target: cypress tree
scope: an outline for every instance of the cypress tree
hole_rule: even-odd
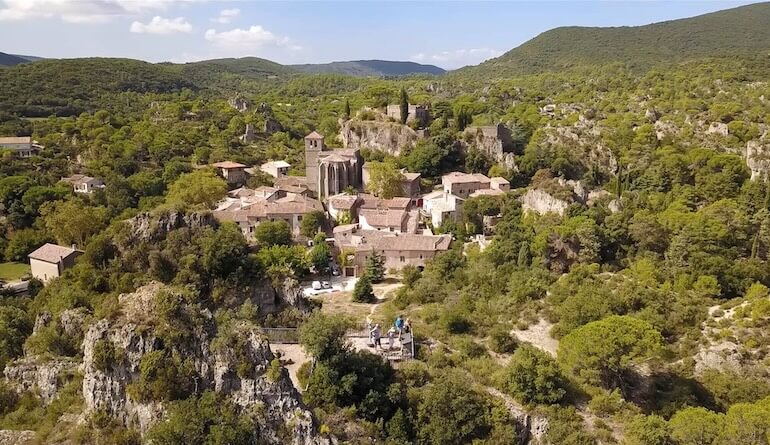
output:
[[[400,92],[400,120],[402,124],[406,124],[409,112],[409,102],[408,95],[403,87]]]

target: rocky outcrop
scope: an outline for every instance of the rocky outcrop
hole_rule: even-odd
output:
[[[539,189],[531,189],[519,198],[524,212],[531,211],[539,214],[556,213],[563,216],[569,205],[569,202],[556,198],[544,191]]]
[[[514,146],[512,139],[511,130],[502,124],[491,126],[478,126],[466,128],[463,134],[463,144],[465,149],[472,147],[486,154],[496,162],[504,165],[511,170],[518,171],[515,162],[513,150]]]
[[[31,445],[37,443],[36,438],[36,434],[34,431],[12,430],[0,430],[0,445]]]
[[[722,136],[729,136],[729,129],[727,124],[720,122],[712,122],[706,131],[707,134],[714,134]]]
[[[73,375],[79,365],[74,359],[64,358],[49,359],[38,356],[32,356],[17,360],[6,366],[4,373],[7,382],[18,392],[34,392],[38,394],[43,404],[47,405],[55,399],[62,384],[67,379],[63,378],[65,374]]]
[[[340,138],[345,148],[350,148],[369,149],[383,151],[398,157],[402,150],[413,147],[418,138],[417,133],[409,127],[398,123],[383,121],[370,121],[355,119],[351,119],[342,124],[340,132]]]
[[[188,228],[194,230],[209,226],[216,226],[216,220],[210,213],[204,212],[198,212],[188,213],[173,211],[169,211],[156,215],[145,213],[141,213],[127,221],[132,233],[133,241],[155,242],[166,238],[169,232],[182,228]]]
[[[747,142],[744,156],[747,165],[751,172],[751,180],[766,179],[770,171],[770,137],[766,134],[758,140],[752,140]]]
[[[165,409],[162,403],[135,400],[129,388],[131,384],[140,381],[142,359],[149,353],[157,351],[184,357],[194,370],[190,391],[194,393],[210,390],[226,395],[239,407],[252,413],[257,405],[262,415],[254,422],[255,434],[267,444],[324,444],[332,442],[318,433],[311,412],[303,406],[286,370],[280,367],[278,374],[267,374],[274,356],[266,339],[262,337],[254,326],[244,322],[234,328],[237,346],[220,339],[216,347],[211,343],[221,333],[211,313],[184,306],[179,318],[195,320],[184,340],[165,343],[155,315],[159,312],[156,303],[158,294],[176,291],[161,284],[153,283],[130,294],[120,295],[119,302],[124,315],[116,320],[100,320],[92,325],[86,334],[83,344],[83,392],[86,415],[99,410],[143,433],[163,418]],[[103,358],[103,350],[111,350],[114,359],[105,364]]]
[[[509,396],[494,388],[490,387],[485,387],[486,391],[492,396],[501,400],[508,410],[511,416],[514,420],[518,441],[518,445],[533,445],[540,444],[548,429],[548,418],[537,414],[533,415],[528,412],[519,404]]]

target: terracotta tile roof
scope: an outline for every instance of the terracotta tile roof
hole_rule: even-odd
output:
[[[335,152],[330,152],[331,154],[322,158],[321,161],[323,163],[345,163],[349,161],[349,157],[345,156],[342,154]]]
[[[314,131],[309,134],[305,136],[305,139],[322,139],[325,137],[316,131]]]
[[[421,174],[420,173],[402,172],[402,173],[407,181],[411,182],[416,180],[420,178]]]
[[[47,243],[28,255],[29,258],[50,263],[59,263],[62,259],[67,258],[71,255],[82,253],[82,251],[70,247],[66,247],[54,244]]]
[[[262,164],[262,168],[274,167],[279,168],[288,168],[292,166],[284,160],[280,160],[278,161],[272,161]]]
[[[31,144],[32,140],[30,136],[27,136],[23,137],[0,137],[0,144]]]
[[[359,202],[359,198],[357,195],[340,194],[329,197],[327,201],[330,206],[340,210],[350,210]]]
[[[473,174],[469,174],[460,172],[454,172],[447,174],[442,177],[442,183],[447,184],[464,183],[481,182],[485,182],[489,183],[490,179],[486,176],[482,174],[477,173]]]
[[[451,235],[428,235],[406,234],[388,234],[387,236],[379,237],[373,239],[365,245],[361,245],[361,250],[372,250],[370,249],[389,251],[440,251],[447,250],[451,242]]]
[[[101,180],[88,176],[81,174],[76,174],[65,178],[61,178],[61,182],[62,181],[75,185],[90,184],[88,183],[100,185],[104,183]]]
[[[247,166],[243,164],[238,163],[231,161],[221,161],[223,162],[218,162],[212,165],[217,168],[227,169],[231,169],[246,168]]]
[[[408,208],[411,202],[411,198],[397,197],[389,199],[382,199],[370,194],[362,193],[358,195],[362,202],[361,208],[366,209],[404,209]]]
[[[498,184],[510,184],[510,182],[506,179],[502,177],[492,177],[490,180],[491,183]]]
[[[359,212],[359,219],[365,219],[367,224],[373,227],[377,227],[398,228],[400,231],[408,213],[401,209],[388,209],[384,210],[378,209],[361,209]]]
[[[487,196],[494,196],[503,195],[506,193],[504,190],[496,189],[482,189],[474,191],[471,195],[470,193],[470,197]]]

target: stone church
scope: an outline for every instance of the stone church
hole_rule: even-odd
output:
[[[314,131],[305,137],[305,158],[307,187],[321,200],[340,193],[349,186],[359,189],[362,184],[362,170],[363,160],[358,149],[338,149],[332,150],[325,146],[324,136]]]

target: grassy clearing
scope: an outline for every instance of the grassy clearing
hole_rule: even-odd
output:
[[[22,276],[30,271],[30,266],[24,263],[9,262],[4,263],[0,263],[0,280],[5,281],[12,281],[20,279]]]

